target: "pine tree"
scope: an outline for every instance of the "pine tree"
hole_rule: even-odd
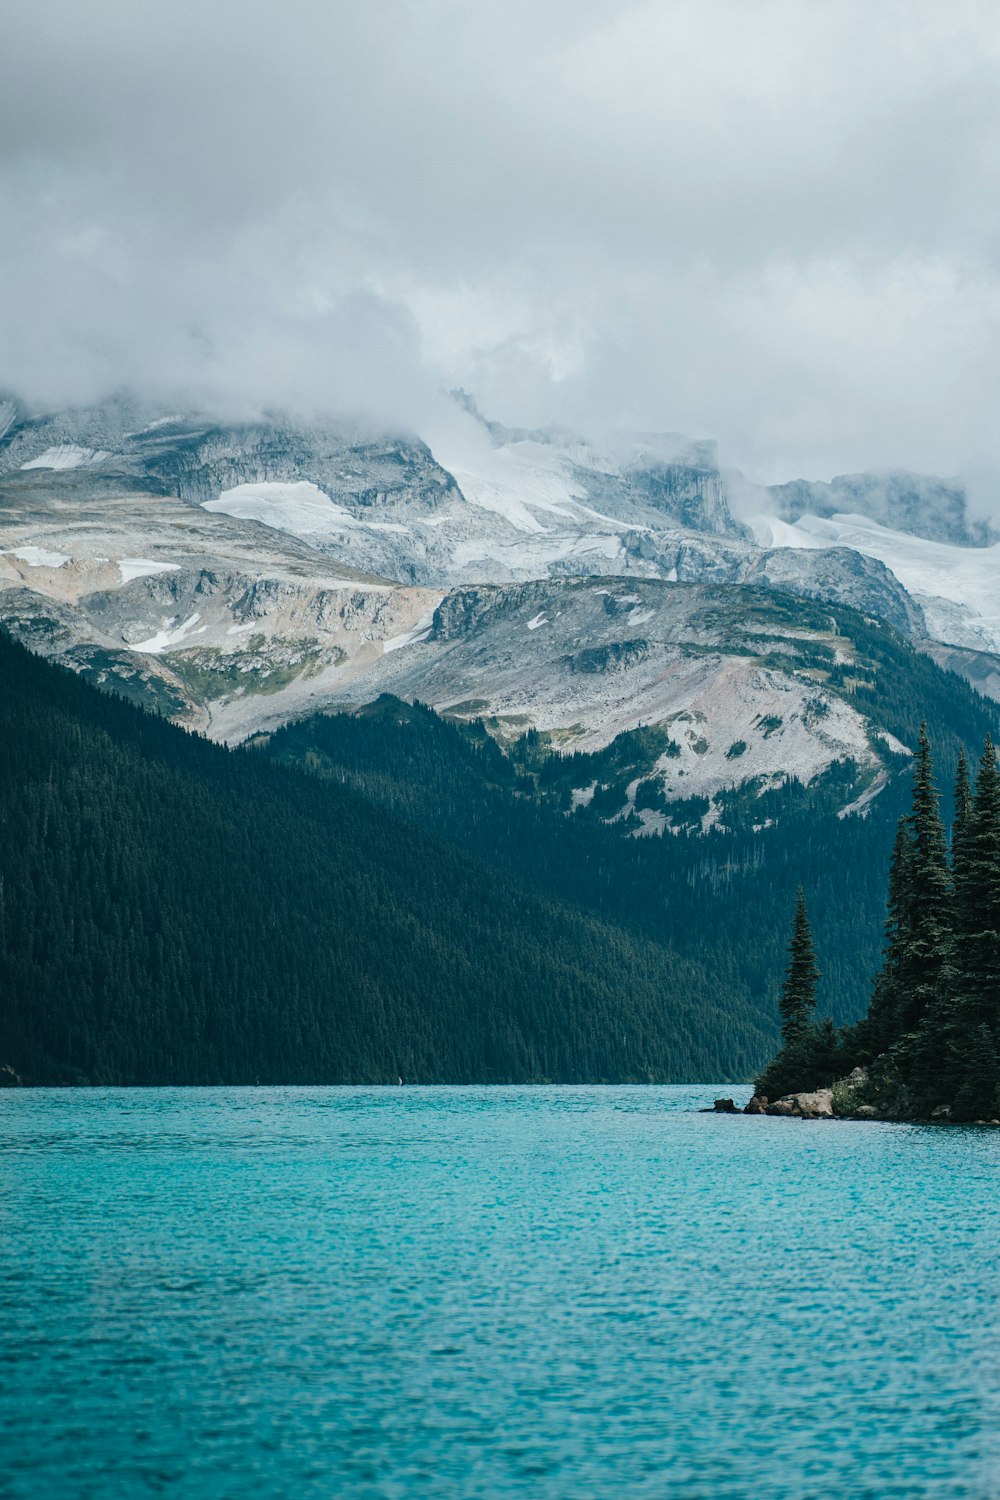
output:
[[[779,1001],[779,1011],[782,1023],[782,1038],[784,1044],[794,1043],[802,1038],[813,1024],[816,1004],[816,990],[819,974],[805,902],[803,889],[800,885],[797,892],[792,934],[788,950],[788,963]]]
[[[966,756],[963,750],[959,755],[954,792],[954,820],[952,832],[951,853],[953,897],[953,927],[957,938],[966,929],[974,905],[970,856],[970,838],[974,806]]]
[[[888,1049],[899,1034],[901,1013],[903,1008],[901,982],[902,957],[908,938],[908,918],[912,856],[912,842],[907,818],[901,817],[898,822],[890,865],[882,968],[878,974],[868,1014],[859,1027],[859,1040],[863,1051],[870,1060]]]
[[[1000,1106],[997,1043],[1000,1014],[1000,773],[993,744],[988,738],[972,798],[964,754],[959,757],[955,786],[955,817],[952,839],[951,892],[926,735],[922,730],[915,768],[913,810],[898,831],[890,879],[886,955],[868,1016],[858,1031],[870,1057],[891,1049],[892,1061],[910,1092],[915,1112],[926,1115],[938,1104],[952,1102],[955,1119],[993,1118]]]
[[[903,918],[899,953],[897,1026],[902,1033],[914,1031],[939,995],[940,970],[950,951],[952,936],[951,884],[945,833],[940,815],[926,724],[921,725],[914,770],[913,805],[909,820],[911,843],[908,873],[903,899]]]
[[[988,738],[978,772],[975,797],[960,840],[960,862],[956,880],[956,908],[958,988],[970,1032],[984,1022],[996,1035],[1000,1022],[1000,773],[992,740]]]
[[[816,991],[819,974],[803,891],[801,885],[797,892],[791,939],[788,948],[788,962],[779,999],[782,1045],[778,1054],[756,1081],[756,1092],[772,1099],[791,1092],[806,1090],[831,1081],[835,1070],[832,1060],[837,1051],[837,1038],[830,1022],[819,1028],[815,1023]]]
[[[962,996],[959,964],[962,912],[970,903],[969,836],[973,807],[965,752],[960,749],[956,771],[951,854],[952,888],[952,944],[939,970],[936,993],[923,1018],[906,1063],[917,1112],[930,1113],[937,1105],[953,1101],[967,1073],[968,1047],[968,1028]]]

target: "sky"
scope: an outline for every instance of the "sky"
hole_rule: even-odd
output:
[[[425,430],[442,420],[443,392],[461,385],[488,414],[513,425],[561,424],[595,437],[618,429],[669,430],[718,440],[723,460],[766,482],[883,466],[972,475],[990,493],[1000,456],[1000,7],[990,0],[369,0],[38,0],[6,10],[0,74],[0,384],[39,407],[86,401],[128,386],[173,404],[198,401],[241,414],[279,406],[309,417],[349,410]]]

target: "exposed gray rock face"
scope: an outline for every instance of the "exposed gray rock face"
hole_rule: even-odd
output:
[[[889,528],[931,539],[965,545],[984,546],[996,541],[999,536],[987,522],[970,518],[965,490],[961,482],[898,470],[880,473],[865,473],[836,476],[830,483],[802,480],[771,487],[769,493],[781,516],[792,522],[809,513],[824,518],[838,514],[861,514]]]
[[[929,640],[921,640],[920,648],[945,670],[952,671],[964,678],[984,696],[1000,702],[1000,657],[989,652],[977,651]]]
[[[618,518],[719,536],[748,536],[744,527],[735,520],[730,510],[724,483],[709,445],[698,445],[684,460],[668,462],[642,449],[616,472],[604,474],[601,469],[574,465],[577,477],[594,507]]]
[[[0,474],[15,471],[51,450],[76,448],[76,454],[62,453],[62,461],[82,467],[97,460],[98,465],[125,445],[128,433],[161,415],[128,395],[119,395],[93,407],[68,409],[60,412],[34,416],[22,409],[14,397],[0,399]]]
[[[866,614],[874,614],[916,640],[927,634],[923,611],[883,563],[848,548],[839,547],[822,550],[777,549],[766,551],[749,560],[740,572],[739,583],[749,585],[758,581],[764,586],[781,589],[808,597],[844,603]]]
[[[920,610],[886,566],[847,547],[760,548],[734,519],[712,445],[640,434],[600,452],[568,432],[517,433],[473,420],[471,446],[446,453],[447,434],[433,448],[411,434],[373,433],[355,422],[308,428],[276,419],[233,425],[193,415],[159,414],[125,397],[91,410],[29,418],[8,403],[0,412],[0,617],[25,640],[104,682],[125,682],[177,718],[234,741],[314,709],[352,707],[389,691],[460,716],[488,716],[500,737],[537,727],[557,748],[599,750],[638,724],[668,726],[674,750],[622,793],[621,821],[632,831],[653,834],[671,826],[670,802],[703,803],[710,827],[721,792],[750,780],[763,789],[790,774],[807,784],[841,760],[857,765],[857,784],[844,813],[863,813],[907,749],[866,722],[844,695],[825,689],[827,666],[851,647],[808,602],[843,603],[920,638],[925,628]]]
[[[41,463],[48,469],[87,468],[143,481],[155,493],[173,494],[197,506],[236,486],[253,483],[310,481],[333,498],[369,510],[392,512],[407,505],[433,513],[444,495],[456,488],[453,478],[437,465],[425,444],[414,436],[370,432],[354,423],[307,429],[282,420],[228,425],[195,416],[158,417],[134,401],[124,398],[97,408],[71,411],[34,419],[16,417],[0,439],[0,475]]]
[[[890,745],[845,698],[823,687],[825,666],[852,650],[846,637],[831,635],[829,615],[809,602],[764,590],[646,578],[550,578],[449,589],[406,586],[364,574],[276,528],[187,505],[176,497],[129,494],[118,477],[78,469],[53,473],[19,472],[0,481],[0,621],[27,643],[105,684],[115,685],[222,740],[238,741],[307,712],[355,707],[387,691],[460,717],[487,717],[500,739],[536,727],[559,749],[599,750],[637,724],[663,725],[671,749],[658,741],[615,809],[626,833],[655,834],[671,826],[670,802],[703,799],[703,818],[716,819],[713,800],[725,788],[753,779],[762,789],[795,774],[805,785],[841,760],[857,766],[853,800],[884,785]]]
[[[768,1106],[765,1113],[774,1116],[786,1116],[807,1119],[834,1118],[833,1093],[831,1089],[822,1089],[812,1092],[805,1092],[784,1096]]]
[[[687,442],[675,436],[635,435],[610,452],[599,452],[564,432],[520,433],[482,422],[492,444],[476,473],[456,469],[457,478],[412,434],[382,434],[346,423],[307,427],[281,420],[229,425],[186,415],[161,415],[129,397],[98,406],[29,419],[8,402],[6,429],[0,437],[0,475],[42,487],[58,477],[83,497],[90,489],[170,495],[289,533],[350,568],[409,586],[441,587],[544,577],[604,576],[614,573],[679,581],[782,588],[806,597],[848,603],[920,638],[925,632],[920,609],[884,565],[848,549],[760,549],[733,517],[712,444]]]

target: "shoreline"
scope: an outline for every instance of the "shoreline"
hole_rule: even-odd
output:
[[[877,1123],[945,1126],[949,1125],[991,1128],[1000,1128],[1000,1118],[955,1120],[950,1104],[940,1104],[928,1115],[915,1114],[903,1108],[884,1107],[868,1102],[854,1102],[853,1096],[870,1087],[866,1071],[859,1069],[847,1079],[840,1080],[828,1088],[786,1094],[771,1102],[766,1096],[755,1093],[741,1110],[730,1096],[718,1097],[705,1113],[805,1120],[858,1121]],[[841,1104],[854,1103],[854,1107],[838,1107],[838,1091]]]

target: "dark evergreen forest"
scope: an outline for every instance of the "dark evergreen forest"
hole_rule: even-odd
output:
[[[898,819],[909,803],[910,761],[901,757],[867,818],[839,818],[852,768],[836,766],[820,784],[730,793],[722,832],[640,839],[602,821],[649,750],[644,729],[589,757],[550,757],[532,734],[505,753],[480,724],[451,724],[424,708],[386,698],[356,713],[309,719],[241,751],[225,750],[93,688],[0,637],[0,837],[0,1065],[28,1082],[145,1083],[731,1080],[751,1077],[775,1047],[788,911],[800,882],[813,920],[825,1011],[840,1025],[864,1015],[883,942],[886,874]],[[994,727],[995,708],[883,627],[851,617],[871,669],[852,691],[882,727],[916,745],[922,707],[931,703],[930,738],[945,773]],[[608,804],[572,813],[569,789],[595,778]]]
[[[101,1084],[648,1080],[745,1077],[766,1050],[770,1027],[741,990],[660,942],[541,890],[347,789],[249,750],[227,751],[95,689],[0,636],[0,1065],[8,1082]]]
[[[777,1040],[778,999],[789,915],[798,885],[804,886],[823,976],[823,1007],[837,1024],[853,1022],[865,1013],[882,947],[887,868],[898,819],[909,807],[910,757],[888,757],[893,774],[865,817],[839,818],[856,768],[840,764],[807,789],[795,780],[763,793],[749,785],[724,795],[724,828],[699,837],[629,838],[627,827],[601,821],[622,807],[625,786],[650,759],[651,728],[625,734],[598,755],[547,755],[532,733],[504,752],[480,724],[448,723],[428,709],[387,697],[352,715],[320,716],[288,726],[270,737],[268,753],[291,764],[311,768],[523,882],[641,937],[668,943],[675,952],[707,968],[721,1004],[748,1007]],[[856,673],[851,700],[904,743],[915,747],[925,712],[938,757],[950,775],[960,754],[980,744],[997,722],[997,710],[951,673],[946,673],[888,628],[841,608],[836,617],[866,669]],[[597,780],[600,790],[590,808],[570,813],[570,789]]]
[[[883,961],[875,979],[870,1006],[858,1024],[837,1030],[828,1017],[816,1020],[819,977],[803,892],[799,892],[780,1003],[782,1047],[757,1081],[757,1093],[767,1099],[835,1084],[842,1113],[862,1103],[882,1116],[987,1121],[1000,1118],[1000,769],[992,737],[987,737],[973,786],[964,754],[960,755],[955,774],[950,840],[942,817],[929,736],[922,726],[914,765],[911,810],[897,825],[889,869]]]

